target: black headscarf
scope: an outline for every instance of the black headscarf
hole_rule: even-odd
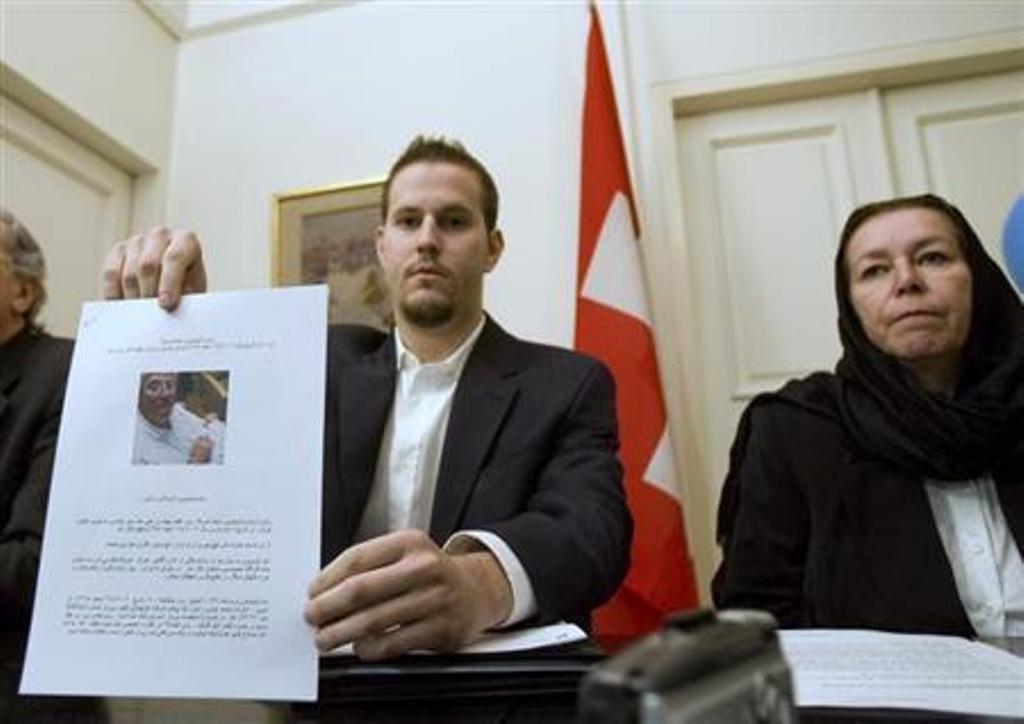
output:
[[[964,480],[1004,468],[1013,461],[1024,461],[1024,308],[1016,292],[984,248],[972,227],[959,210],[937,196],[926,195],[870,205],[854,212],[845,226],[835,261],[835,280],[839,314],[839,332],[844,352],[835,370],[838,377],[846,382],[837,401],[844,429],[863,450],[900,468],[923,477],[947,480]],[[972,276],[972,315],[958,384],[952,399],[926,393],[906,367],[868,341],[849,299],[845,252],[851,237],[864,221],[880,213],[901,208],[926,208],[946,215],[960,237],[964,256]]]
[[[834,265],[839,331],[843,352],[833,375],[818,373],[799,383],[790,383],[777,392],[755,397],[741,418],[730,456],[730,469],[723,486],[718,523],[719,542],[727,540],[738,501],[738,477],[750,432],[750,415],[755,408],[769,400],[794,405],[838,422],[856,446],[867,456],[881,460],[916,477],[956,481],[970,479],[999,470],[1024,472],[1024,306],[1008,280],[985,250],[976,233],[959,210],[938,196],[924,195],[868,204],[854,211],[845,223]],[[906,366],[877,348],[866,336],[849,298],[845,252],[851,237],[865,220],[882,213],[905,208],[928,208],[946,216],[959,233],[963,253],[972,276],[972,315],[957,388],[951,399],[928,393]]]

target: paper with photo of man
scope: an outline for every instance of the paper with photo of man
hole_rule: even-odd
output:
[[[311,629],[302,617],[307,585],[319,569],[321,477],[327,290],[322,286],[185,296],[175,313],[167,313],[152,300],[89,303],[83,309],[67,391],[54,470],[34,612],[21,689],[26,694],[314,700],[317,692],[317,654]]]

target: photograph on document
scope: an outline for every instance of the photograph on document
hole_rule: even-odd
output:
[[[227,426],[227,409],[229,382],[229,372],[225,370],[192,372],[160,371],[143,372],[139,377],[135,428],[131,462],[136,465],[198,464],[223,464]]]

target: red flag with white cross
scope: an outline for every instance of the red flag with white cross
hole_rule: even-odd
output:
[[[662,394],[640,254],[639,229],[612,83],[597,11],[592,5],[590,10],[583,120],[578,268],[577,273],[575,348],[607,363],[616,379],[621,448],[628,502],[635,524],[629,575],[611,601],[595,613],[595,631],[598,635],[635,636],[657,628],[666,613],[697,605],[694,575],[685,535],[673,453]]]

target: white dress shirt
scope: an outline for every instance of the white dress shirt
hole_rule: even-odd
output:
[[[429,530],[441,457],[455,390],[466,362],[484,326],[483,317],[474,330],[446,359],[435,363],[422,363],[403,344],[397,331],[395,337],[398,378],[391,413],[383,435],[373,484],[356,536],[356,541],[363,541],[391,531],[411,528]],[[461,553],[483,546],[496,557],[510,583],[513,601],[511,615],[500,625],[512,625],[534,614],[537,608],[533,587],[520,560],[500,537],[487,531],[457,531],[445,544],[444,549],[450,553]]]
[[[192,413],[180,402],[175,402],[168,417],[168,427],[163,427],[151,424],[141,413],[137,413],[137,421],[132,458],[133,464],[183,464],[188,463],[196,438],[201,436],[209,438],[212,444],[210,463],[223,464],[224,451],[225,425],[222,421],[204,419]]]
[[[1024,563],[1007,524],[993,479],[987,476],[974,480],[962,482],[926,481],[926,489],[938,531],[951,566],[960,599],[977,634],[982,637],[1024,636]]]

